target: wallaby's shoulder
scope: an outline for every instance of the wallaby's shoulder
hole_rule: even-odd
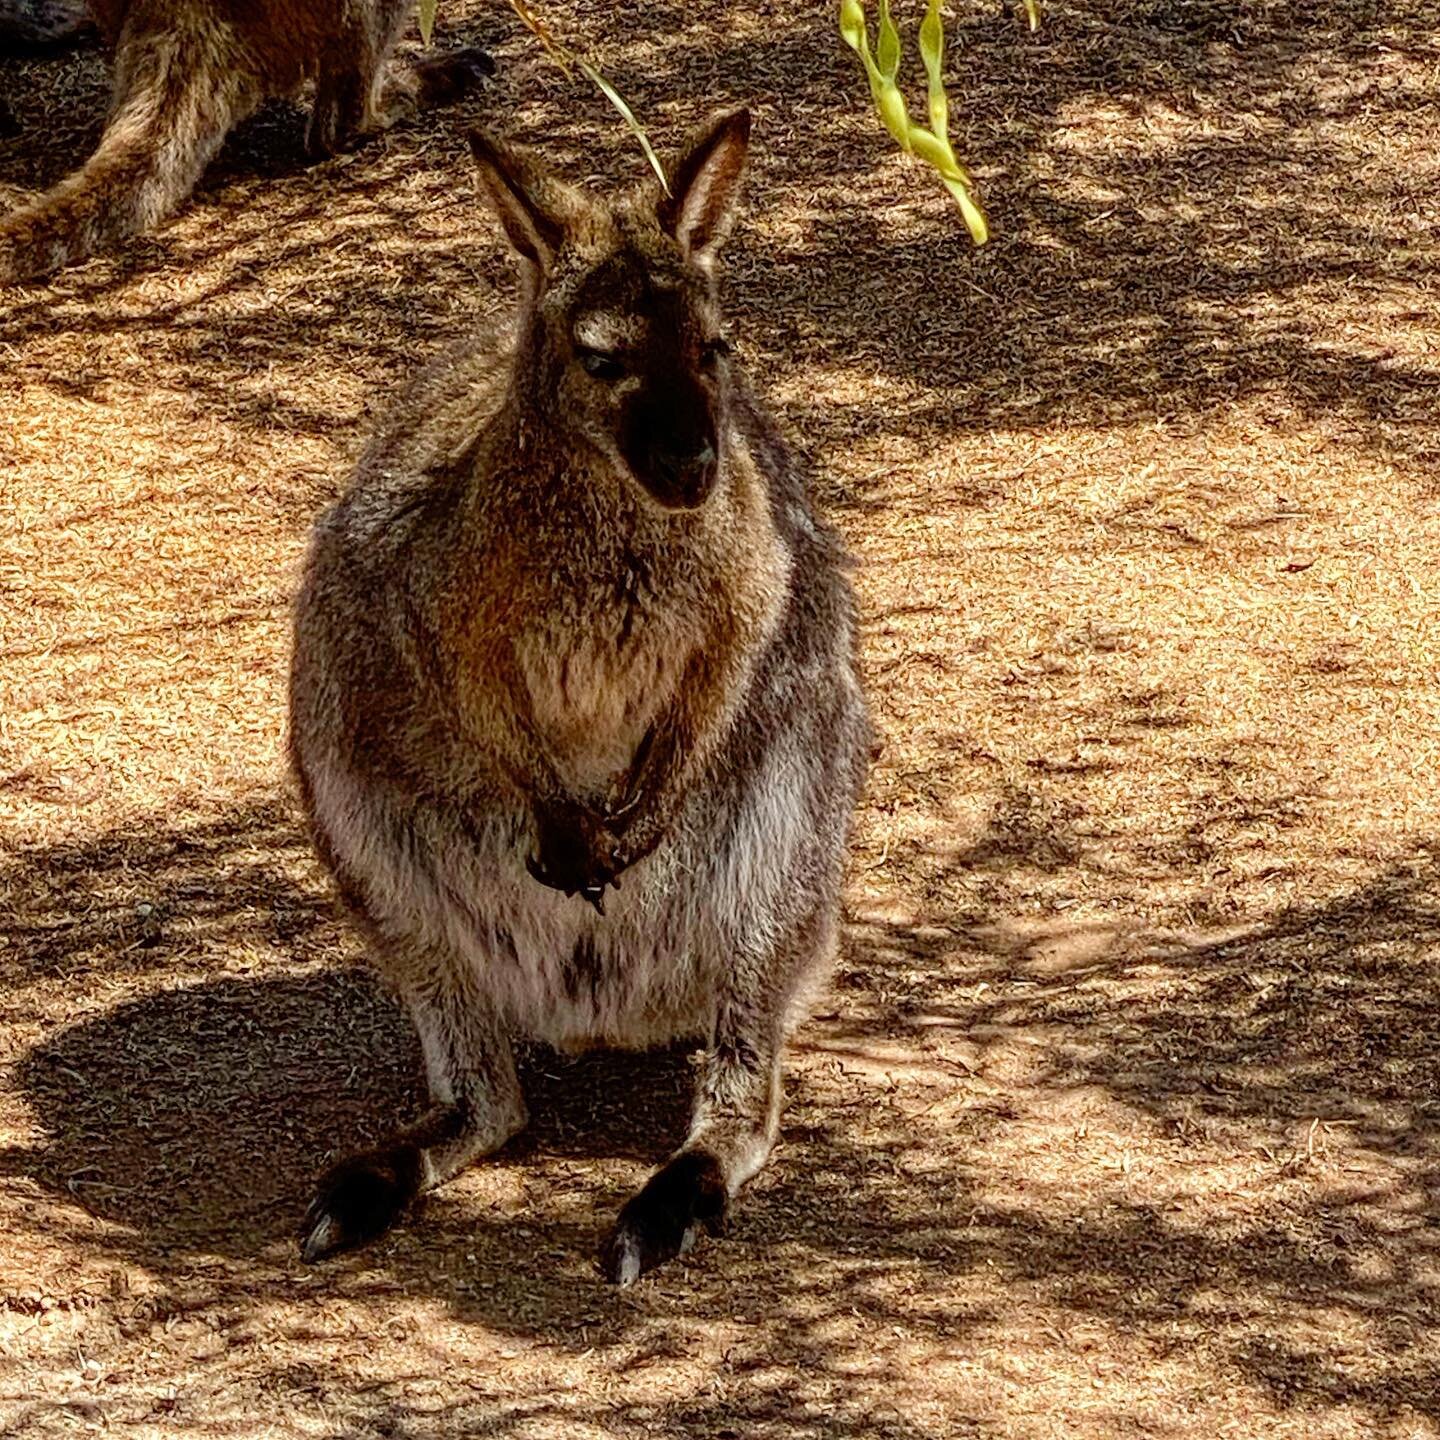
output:
[[[805,576],[833,576],[833,584],[844,585],[843,575],[854,563],[840,531],[827,519],[819,505],[818,471],[809,453],[789,437],[742,367],[732,366],[732,400],[729,417],[737,439],[768,491],[771,524],[796,563],[797,580]]]
[[[418,369],[382,413],[360,457],[349,488],[322,519],[322,530],[351,548],[365,550],[382,546],[424,521],[431,512],[453,505],[458,479],[469,476],[505,399],[514,344],[513,324],[506,322],[481,327]]]

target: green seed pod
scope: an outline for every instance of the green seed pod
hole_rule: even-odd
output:
[[[875,58],[878,68],[885,77],[893,82],[898,72],[901,54],[901,40],[891,14],[889,0],[880,0]]]
[[[972,191],[974,181],[958,160],[948,137],[948,103],[943,80],[944,33],[939,0],[927,0],[927,11],[919,31],[919,47],[926,72],[931,130],[913,123],[896,80],[902,56],[902,42],[890,9],[891,0],[879,0],[879,17],[875,53],[871,52],[864,0],[839,0],[839,27],[843,41],[860,57],[877,111],[888,132],[902,148],[933,167],[955,201],[975,245],[987,243],[988,222]],[[1023,0],[1027,7],[1038,6],[1039,0]]]
[[[989,238],[988,223],[983,211],[965,186],[957,181],[942,177],[942,182],[955,200],[972,239],[977,246],[985,244]]]
[[[864,58],[869,50],[864,7],[860,0],[840,0],[839,15],[839,26],[842,40]]]
[[[931,127],[937,137],[945,140],[948,135],[948,100],[943,83],[943,53],[944,41],[943,24],[940,12],[940,0],[929,0],[928,10],[919,30],[919,48],[927,75],[929,108]]]
[[[882,76],[872,77],[872,91],[882,121],[895,140],[908,152],[912,149],[911,140],[912,128],[905,100],[895,83]]]

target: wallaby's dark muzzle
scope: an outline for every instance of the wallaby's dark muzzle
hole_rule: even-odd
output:
[[[694,509],[704,503],[712,491],[718,469],[718,439],[709,401],[699,387],[670,385],[641,397],[628,414],[622,433],[622,451],[634,475],[657,502],[667,508]]]

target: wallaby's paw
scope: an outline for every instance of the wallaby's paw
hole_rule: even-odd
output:
[[[414,69],[418,83],[420,104],[427,107],[438,107],[452,104],[480,88],[495,73],[495,62],[488,52],[474,47],[462,49],[426,57],[415,62]]]
[[[728,1197],[722,1170],[714,1156],[699,1150],[680,1154],[650,1178],[644,1187],[626,1203],[600,1253],[600,1266],[607,1279],[619,1285],[629,1285],[648,1270],[692,1248],[702,1228],[715,1235],[723,1229]]]
[[[536,821],[538,853],[526,859],[527,870],[541,885],[560,890],[568,896],[581,895],[602,915],[604,894],[607,887],[619,888],[619,872],[623,867],[619,855],[620,841],[608,828],[603,818],[591,810],[579,805],[565,805],[537,812]]]
[[[423,1171],[420,1149],[413,1145],[398,1145],[351,1158],[335,1166],[324,1176],[302,1222],[300,1244],[302,1259],[308,1264],[376,1239],[396,1222],[419,1192]]]

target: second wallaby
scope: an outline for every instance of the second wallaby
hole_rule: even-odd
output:
[[[388,59],[415,6],[415,0],[90,0],[90,11],[115,56],[110,114],[98,147],[86,165],[37,199],[0,219],[0,283],[40,277],[128,236],[146,231],[173,212],[189,194],[233,127],[268,98],[292,96],[307,80],[315,81],[315,96],[306,136],[307,151],[317,159],[332,154],[417,107],[450,103],[494,70],[488,54],[464,49],[392,70]]]
[[[845,839],[868,760],[869,728],[856,668],[854,607],[841,543],[815,513],[803,468],[753,395],[721,332],[714,259],[732,224],[751,124],[743,110],[713,121],[673,165],[671,196],[651,183],[608,203],[558,180],[525,151],[475,136],[481,184],[522,264],[522,301],[513,325],[462,344],[420,377],[369,446],[348,493],[318,522],[297,603],[291,695],[291,753],[318,847],[365,932],[376,964],[403,997],[420,1037],[433,1109],[378,1149],[342,1161],[323,1179],[303,1226],[302,1254],[311,1261],[385,1231],[414,1199],[508,1139],[527,1122],[511,1039],[639,1047],[691,1036],[705,1043],[691,1130],[678,1151],[623,1208],[600,1256],[606,1275],[625,1284],[721,1225],[729,1200],[766,1162],[777,1134],[783,1042],[835,950]]]

